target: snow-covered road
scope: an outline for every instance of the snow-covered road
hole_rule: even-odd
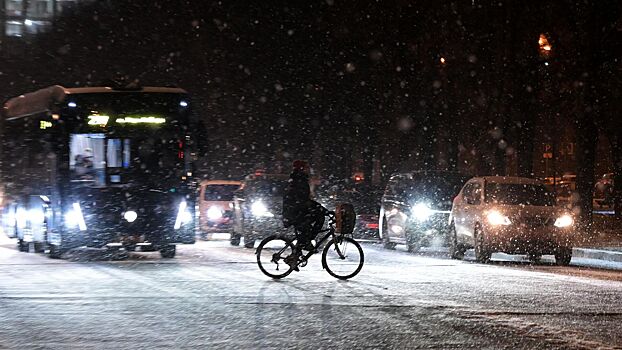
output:
[[[180,246],[177,259],[161,260],[158,253],[133,253],[127,258],[112,259],[98,250],[82,250],[70,253],[64,260],[51,260],[40,254],[18,253],[11,241],[0,241],[0,349],[48,348],[52,349],[227,348],[472,348],[507,349],[582,348],[586,349],[622,347],[622,271],[507,262],[486,265],[449,260],[443,257],[415,255],[400,251],[385,251],[379,245],[365,244],[366,263],[360,275],[350,281],[338,281],[322,270],[319,255],[306,267],[281,281],[270,280],[258,271],[252,250],[229,246],[227,241],[198,242],[195,246]]]

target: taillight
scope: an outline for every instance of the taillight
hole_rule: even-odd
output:
[[[183,159],[184,157],[184,144],[183,140],[179,140],[178,143],[178,157],[179,159]]]

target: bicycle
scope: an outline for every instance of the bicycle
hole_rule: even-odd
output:
[[[329,219],[328,228],[318,231],[316,236],[326,232],[317,242],[314,248],[305,254],[301,253],[295,266],[300,267],[306,266],[310,257],[319,252],[318,247],[328,240],[322,252],[322,267],[333,277],[344,280],[354,277],[361,271],[364,263],[364,254],[360,244],[347,234],[337,234],[335,228],[336,221],[335,212],[326,212]],[[294,271],[294,267],[287,263],[286,259],[293,259],[297,246],[299,233],[296,229],[294,238],[282,235],[273,235],[262,240],[256,251],[258,267],[266,275],[274,279],[284,278]]]

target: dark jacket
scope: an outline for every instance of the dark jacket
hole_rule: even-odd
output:
[[[283,220],[286,227],[299,222],[306,213],[311,201],[310,196],[309,176],[303,171],[299,170],[294,170],[290,175],[289,181],[283,197]]]

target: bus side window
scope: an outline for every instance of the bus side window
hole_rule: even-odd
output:
[[[105,167],[106,161],[104,157],[104,138],[103,134],[71,134],[70,145],[69,164],[72,175],[72,181],[86,183],[95,186],[101,186],[105,185]]]

